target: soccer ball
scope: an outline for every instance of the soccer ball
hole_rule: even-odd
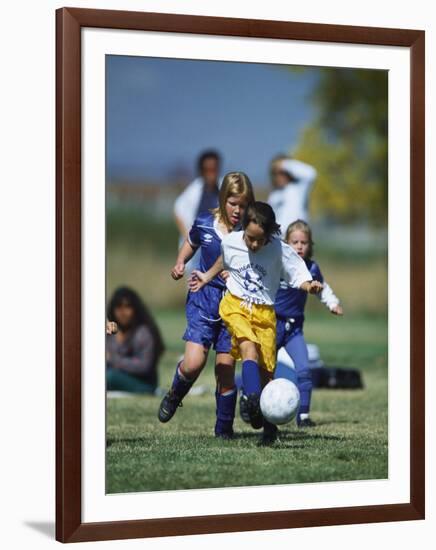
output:
[[[271,423],[276,425],[280,425],[288,423],[296,416],[300,402],[300,394],[296,385],[292,382],[284,378],[277,378],[266,385],[262,392],[260,400],[260,405],[262,413],[265,419]]]

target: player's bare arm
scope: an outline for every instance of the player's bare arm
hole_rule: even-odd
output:
[[[191,291],[196,292],[200,290],[204,286],[217,276],[224,268],[222,255],[221,254],[214,264],[207,272],[202,272],[197,270],[193,270],[191,278],[189,282],[189,286]]]
[[[331,313],[338,316],[342,316],[344,313],[343,314],[343,309],[341,305],[339,304],[338,304],[330,309]]]
[[[303,283],[300,287],[301,290],[303,290],[308,293],[313,294],[317,294],[321,292],[323,288],[323,285],[318,281],[312,280],[314,281],[307,281]]]
[[[228,280],[226,279],[228,279],[230,275],[229,271],[225,270],[223,270],[220,275],[223,280],[226,281]]]
[[[183,277],[185,270],[185,266],[188,261],[192,258],[196,250],[189,242],[186,238],[184,242],[180,249],[177,257],[175,266],[171,269],[171,275],[174,280],[178,280]]]

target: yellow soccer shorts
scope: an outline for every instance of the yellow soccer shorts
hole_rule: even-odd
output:
[[[240,360],[239,340],[246,339],[256,344],[258,349],[260,366],[271,373],[274,371],[276,360],[276,319],[274,307],[269,305],[247,304],[239,297],[227,293],[220,302],[219,311],[221,317],[232,337],[232,346],[231,355],[236,360]]]

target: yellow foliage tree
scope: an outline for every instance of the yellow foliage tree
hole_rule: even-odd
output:
[[[330,69],[317,69],[319,76],[312,99],[316,107],[316,117],[303,131],[298,146],[291,156],[314,165],[318,172],[318,179],[311,198],[311,210],[314,218],[349,223],[358,221],[378,225],[387,225],[387,164],[388,158],[387,123],[388,112],[387,105],[387,71],[328,68]]]

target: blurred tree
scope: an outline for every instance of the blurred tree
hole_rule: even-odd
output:
[[[360,221],[378,225],[387,225],[388,154],[388,72],[379,70],[318,68],[306,70],[314,71],[317,76],[317,81],[311,98],[316,108],[316,114],[313,121],[303,130],[298,147],[293,153],[294,157],[311,164],[318,170],[318,177],[311,201],[311,211],[315,218],[339,221],[346,223]]]

